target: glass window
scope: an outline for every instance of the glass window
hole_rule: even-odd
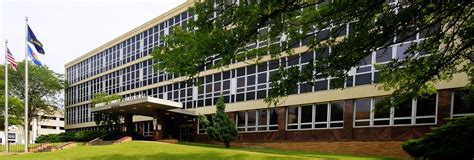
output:
[[[237,80],[237,87],[240,87],[238,88],[243,87],[245,86],[245,77],[239,77]]]
[[[249,132],[258,131],[267,131],[278,130],[278,113],[275,111],[278,109],[261,109],[259,110],[254,110],[237,112],[236,116],[237,120],[237,125],[238,131],[245,131]]]
[[[376,62],[378,63],[383,62],[387,62],[391,60],[392,58],[392,47],[388,47],[386,48],[382,48],[376,51]]]
[[[411,117],[412,111],[412,102],[411,100],[407,100],[409,101],[405,102],[396,108],[395,109],[395,117]]]
[[[362,65],[367,65],[372,64],[372,54],[369,55],[363,59],[361,60],[359,64]]]
[[[380,109],[377,109],[376,104],[382,100],[384,99],[382,98],[374,98],[374,118],[390,118],[390,110],[383,109],[383,106],[380,106]]]
[[[270,110],[270,125],[278,125],[278,109],[276,108],[274,108]]]
[[[436,124],[436,114],[437,94],[432,95],[419,97],[416,99],[409,100],[403,103],[397,107],[389,108],[383,107],[379,109],[376,108],[377,103],[383,99],[381,97],[377,98],[373,98],[373,103],[369,103],[371,99],[360,99],[355,101],[355,121],[354,126],[371,126],[394,125],[403,125],[426,124]]]
[[[371,103],[371,99],[360,99],[355,101],[355,119],[358,120],[366,119],[370,119],[370,113]]]
[[[252,76],[248,76],[247,79],[247,83],[248,87],[250,85],[255,85],[255,75],[250,75]]]
[[[287,122],[288,126],[286,127],[289,129],[296,129],[299,127],[297,126],[298,120],[298,115],[299,117],[298,111],[298,107],[288,107],[288,111]],[[289,125],[292,124],[294,125]]]
[[[258,83],[260,84],[268,82],[267,81],[267,73],[262,73],[258,75]]]
[[[372,76],[372,73],[367,73],[365,74],[360,74],[355,76],[355,83],[356,87],[358,85],[371,84],[372,78],[371,80]]]
[[[331,121],[343,121],[344,114],[343,116],[344,108],[344,102],[335,102],[337,103],[333,103],[329,104],[331,105]]]
[[[328,80],[323,80],[321,81],[316,81],[315,84],[315,91],[326,90],[328,89]]]
[[[259,110],[258,113],[259,117],[258,118],[258,124],[259,126],[264,125],[268,125],[267,122],[267,110],[265,109],[263,110]]]
[[[256,66],[254,65],[250,65],[252,66],[247,66],[247,74],[251,74],[255,73],[256,69]]]
[[[288,124],[297,123],[298,123],[298,107],[289,107],[288,110]]]
[[[248,115],[247,120],[247,127],[248,125],[247,131],[255,131],[256,121],[256,110],[252,110],[254,111],[248,111],[247,114],[248,114],[247,117]]]
[[[239,131],[245,131],[245,128],[242,129],[242,127],[245,127],[245,112],[237,112],[237,126]]]
[[[355,101],[355,126],[369,126],[370,124],[371,103],[371,99],[360,99]]]
[[[315,121],[316,122],[327,122],[327,115],[328,111],[327,108],[328,110],[327,104],[317,104],[315,110],[316,108]]]
[[[467,91],[465,90],[457,90],[453,92],[453,113],[452,111],[453,116],[461,116],[470,115],[474,115],[474,107],[468,105],[467,102],[466,97],[467,99]]]
[[[299,62],[299,56],[297,55],[293,55],[295,56],[288,57],[288,66],[297,65]]]
[[[301,109],[301,123],[311,123],[312,121],[312,105],[307,105],[309,106],[302,106]]]
[[[417,100],[416,116],[434,116],[436,112],[436,102],[437,104],[436,98],[436,94],[434,94],[432,95],[419,97]]]
[[[343,102],[334,102],[330,103],[327,103],[311,105],[306,105],[298,107],[288,107],[287,124],[287,129],[309,129],[332,128],[338,128],[343,127]],[[330,105],[334,106],[330,110]],[[300,118],[297,116],[301,115]],[[298,118],[300,119],[298,123]]]
[[[301,63],[304,63],[309,62],[313,60],[313,52],[311,51],[307,52],[306,52],[301,55]]]
[[[418,97],[416,101],[416,116],[415,123],[418,124],[432,124],[436,123],[436,112],[437,96],[436,94],[432,94],[434,95],[424,96]]]
[[[398,59],[405,59],[406,55],[405,52],[411,47],[411,43],[407,43],[405,44],[401,44],[397,46],[397,53],[396,55]],[[407,54],[409,54],[408,52]]]
[[[374,125],[390,125],[390,108],[388,109],[384,109],[383,106],[380,106],[380,108],[377,108],[377,103],[384,99],[382,98],[374,98],[374,107],[373,111],[374,117]]]
[[[262,110],[258,110],[258,130],[261,131],[263,130],[267,130],[268,121],[267,117],[268,113],[266,109]]]

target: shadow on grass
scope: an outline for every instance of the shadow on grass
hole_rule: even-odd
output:
[[[355,155],[345,154],[327,153],[313,152],[307,151],[285,150],[268,148],[257,146],[253,147],[231,146],[232,147],[228,149],[235,150],[253,152],[260,153],[264,153],[275,154],[284,155],[297,156],[311,158],[335,159],[355,159],[353,158],[362,159],[370,159],[391,160],[396,160],[401,159],[403,158],[385,157],[371,156]],[[212,144],[201,143],[187,142],[179,142],[179,144],[184,145],[215,148],[220,148],[224,149],[226,148],[222,145]]]
[[[80,158],[74,158],[70,157],[74,160],[92,159],[111,160],[129,160],[134,159],[132,160],[141,159],[162,159],[177,160],[182,159],[186,160],[195,159],[207,159],[211,160],[218,159],[289,159],[286,157],[284,158],[276,156],[274,157],[270,156],[264,157],[254,157],[256,156],[241,153],[232,155],[220,153],[221,152],[217,152],[209,151],[211,152],[193,153],[187,153],[189,154],[183,153],[172,154],[170,153],[162,153],[146,155],[145,154],[137,155],[126,155],[116,154],[99,156]]]

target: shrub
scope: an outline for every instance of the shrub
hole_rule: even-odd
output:
[[[106,134],[108,132],[100,131],[80,131],[78,132],[66,132],[58,134],[40,135],[42,136],[37,137],[35,142],[38,143],[44,143],[48,142],[52,143],[59,142],[66,142],[70,141],[83,142],[89,141],[96,138],[100,137]]]
[[[64,132],[59,134],[61,141],[62,142],[74,141],[75,139],[74,140],[75,134],[77,132]]]
[[[107,132],[99,131],[78,131],[80,132],[76,132],[74,136],[74,141],[83,142],[89,141],[94,139],[100,137],[106,133]]]
[[[228,115],[225,111],[225,106],[223,97],[221,96],[218,100],[216,107],[216,112],[211,120],[209,121],[205,116],[201,115],[200,114],[198,118],[200,123],[202,123],[205,129],[208,136],[211,140],[217,140],[223,142],[226,148],[230,148],[230,142],[235,140],[235,139],[237,135],[237,129],[234,122],[230,119]]]
[[[59,135],[57,134],[51,134],[47,135],[42,135],[36,138],[35,142],[38,143],[42,143],[51,142],[49,143],[61,142],[61,139]]]
[[[474,158],[474,116],[465,117],[457,118],[449,120],[446,124],[440,127],[435,129],[421,138],[407,141],[402,146],[405,151],[414,157],[419,158],[421,157],[435,159],[470,159]]]

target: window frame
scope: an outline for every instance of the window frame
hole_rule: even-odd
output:
[[[286,115],[285,120],[285,130],[288,131],[310,130],[319,130],[336,129],[340,129],[344,128],[344,125],[345,101],[333,101],[331,102],[319,103],[305,104],[293,106],[289,106],[285,108],[286,113],[284,114]],[[341,121],[331,121],[331,108],[333,103],[341,103],[343,106],[343,120]],[[316,108],[317,105],[323,105],[325,104],[326,106],[326,121],[322,122],[316,122],[315,116],[317,111]],[[312,110],[311,115],[311,122],[307,122],[303,123],[301,121],[302,116],[301,111],[303,106],[311,106]],[[298,117],[297,123],[288,124],[288,113],[290,107],[297,107],[297,111]],[[331,127],[331,124],[339,124],[337,123],[342,123],[342,127]],[[319,124],[326,124],[326,127],[322,128],[320,128],[314,127]],[[301,128],[302,125],[311,125],[311,127],[309,128]],[[297,126],[296,129],[290,129],[289,126]]]
[[[270,124],[271,122],[271,110],[277,108],[271,108],[267,109],[263,109],[249,110],[235,112],[235,124],[237,129],[245,129],[242,131],[238,131],[238,133],[243,133],[262,132],[274,132],[278,131],[278,125],[279,124]],[[249,111],[255,111],[255,126],[249,126],[248,123],[248,115]],[[261,110],[265,110],[266,112],[266,124],[264,125],[260,125],[259,122],[259,114]],[[246,114],[245,115],[245,125],[239,127],[238,124],[239,119],[238,112]],[[249,130],[249,128],[255,128],[255,130]],[[276,127],[277,129],[271,129],[272,127]],[[265,130],[260,130],[260,128],[265,128]],[[279,115],[278,115],[278,111],[276,116],[281,116]]]
[[[474,113],[466,113],[458,114],[454,114],[454,104],[455,100],[454,102],[455,98],[454,95],[456,94],[453,94],[457,91],[462,91],[464,90],[459,90],[459,89],[457,90],[453,90],[451,93],[450,108],[450,118],[462,117],[467,116],[474,116]]]
[[[358,99],[354,100],[353,105],[354,103],[352,118],[353,116],[353,122],[352,124],[353,128],[366,128],[387,127],[412,126],[434,125],[438,124],[437,123],[438,117],[438,110],[439,94],[435,93],[436,98],[435,103],[435,114],[430,116],[417,116],[417,112],[416,111],[418,106],[417,102],[417,98],[413,98],[411,101],[411,116],[409,117],[395,117],[395,108],[390,108],[390,118],[375,118],[375,114],[374,110],[375,106],[375,99],[378,98],[382,98],[380,97],[373,97],[369,98],[370,100],[370,115],[368,120],[366,119],[360,120],[356,120],[356,106],[357,108],[355,101]],[[430,118],[434,118],[434,123],[416,123],[417,118],[418,119],[427,119]],[[395,119],[396,120],[405,120],[409,119],[411,123],[409,124],[394,124]],[[385,120],[389,120],[389,124],[387,125],[374,125],[375,120],[376,121],[387,121]],[[362,126],[356,126],[356,122],[365,122],[368,121],[370,125]],[[368,99],[366,98],[360,98],[363,99]]]

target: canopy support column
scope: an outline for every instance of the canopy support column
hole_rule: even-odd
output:
[[[163,115],[161,114],[158,113],[160,112],[155,112],[153,115],[153,124],[154,130],[153,139],[157,141],[160,140],[162,140],[163,134]]]
[[[125,123],[126,131],[127,135],[131,136],[132,135],[134,130],[133,119],[133,114],[126,114],[125,117],[125,121],[124,119]]]

